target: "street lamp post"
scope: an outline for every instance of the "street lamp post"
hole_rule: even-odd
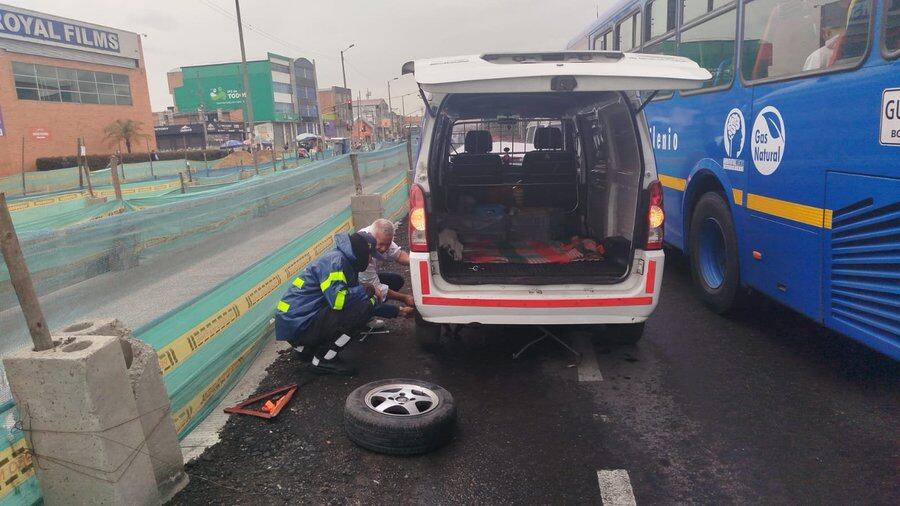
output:
[[[391,129],[395,131],[394,126],[393,116],[394,114],[392,105],[391,90],[391,81],[400,79],[396,77],[387,81],[388,99],[390,115],[389,115],[391,122]]]

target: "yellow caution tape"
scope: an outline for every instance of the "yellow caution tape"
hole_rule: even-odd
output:
[[[350,221],[346,220],[324,237],[285,264],[269,276],[233,300],[218,311],[162,348],[158,350],[160,366],[164,374],[168,374],[182,362],[232,324],[242,315],[281,286],[284,281],[293,278],[312,259],[332,246],[333,235],[350,229]]]
[[[34,468],[31,454],[27,451],[25,438],[22,438],[12,443],[10,447],[0,451],[0,496],[5,496],[27,479],[34,474]]]

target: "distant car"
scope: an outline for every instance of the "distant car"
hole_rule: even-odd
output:
[[[662,190],[638,90],[679,90],[699,88],[712,75],[689,59],[679,57],[579,51],[529,54],[490,54],[415,61],[404,65],[405,74],[412,71],[428,102],[410,200],[409,231],[412,289],[420,317],[416,334],[428,343],[440,335],[440,324],[608,324],[606,330],[621,342],[637,342],[659,298],[664,263]],[[526,150],[519,165],[502,163],[503,137],[517,129],[523,141],[514,147]]]

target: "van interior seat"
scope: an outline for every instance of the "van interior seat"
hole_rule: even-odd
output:
[[[577,174],[577,164],[574,152],[563,150],[563,138],[561,129],[556,127],[539,127],[535,130],[534,139],[535,150],[525,154],[522,164],[522,172],[527,181],[544,180],[549,177],[553,181],[559,181],[560,176],[564,180],[575,179]]]
[[[459,183],[473,183],[489,179],[492,183],[498,177],[502,166],[501,157],[497,154],[492,154],[493,142],[491,134],[488,130],[474,130],[466,133],[465,140],[465,152],[450,156],[450,176],[453,181]]]

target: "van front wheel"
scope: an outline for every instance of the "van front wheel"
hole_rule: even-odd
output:
[[[720,193],[710,192],[703,195],[696,205],[692,217],[689,238],[691,273],[694,285],[700,299],[716,313],[721,314],[729,312],[736,306],[740,288],[739,263],[735,230],[729,206]]]

